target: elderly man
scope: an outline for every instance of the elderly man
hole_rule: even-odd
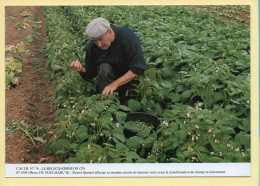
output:
[[[80,61],[73,61],[70,66],[73,70],[78,71],[85,80],[93,78],[95,76],[97,76],[97,92],[104,95],[113,94],[111,93],[117,92],[119,93],[126,90],[128,83],[138,76],[142,75],[147,68],[143,55],[139,40],[132,30],[128,28],[124,27],[117,27],[111,26],[110,28],[110,23],[105,19],[101,17],[94,19],[87,25],[86,29],[86,33],[90,41],[87,48],[85,59],[85,65],[82,65]]]

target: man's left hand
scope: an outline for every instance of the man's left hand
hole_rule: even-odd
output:
[[[118,85],[114,82],[110,84],[103,89],[102,94],[105,95],[111,94],[115,92],[114,91],[118,88]]]

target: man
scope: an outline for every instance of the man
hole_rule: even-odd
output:
[[[147,68],[142,52],[140,42],[134,32],[129,29],[125,27],[110,27],[110,23],[105,19],[100,17],[95,19],[94,19],[87,25],[86,29],[86,33],[90,41],[87,48],[85,60],[85,65],[83,65],[78,61],[73,61],[70,66],[74,70],[80,72],[81,76],[86,80],[92,78],[97,75],[97,92],[101,94],[106,95],[114,93],[115,91],[119,93],[126,90],[127,84],[138,76],[141,76]]]

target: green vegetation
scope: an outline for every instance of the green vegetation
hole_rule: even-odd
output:
[[[22,64],[18,61],[12,57],[10,56],[9,56],[5,58],[5,84],[6,86],[11,85],[16,85],[18,82],[19,81],[17,75],[18,74],[22,72]]]
[[[31,141],[33,145],[36,145],[36,143],[40,143],[44,144],[48,142],[46,141],[48,140],[44,139],[47,133],[51,131],[52,125],[38,126],[33,126],[29,125],[23,121],[19,122],[14,122],[6,125],[5,130],[8,133],[12,133],[16,131],[21,131],[22,133],[21,139],[27,138]]]
[[[72,6],[70,7],[45,7],[47,22],[46,32],[48,37],[46,48],[49,69],[48,74],[57,86],[53,103],[57,108],[55,121],[58,125],[56,132],[56,138],[48,144],[46,150],[50,150],[53,154],[62,156],[65,162],[127,163],[131,162],[154,163],[177,162],[250,162],[250,30],[246,25],[228,21],[202,10],[193,7],[175,6],[94,6],[82,7]],[[95,79],[91,81],[84,81],[79,74],[71,70],[69,66],[72,61],[77,59],[84,61],[85,50],[88,40],[85,34],[85,28],[89,21],[100,16],[106,18],[115,26],[126,26],[133,30],[139,37],[142,45],[144,55],[149,68],[145,73],[145,77],[140,77],[135,89],[130,89],[123,101],[119,101],[113,94],[105,98],[100,95],[95,94]],[[161,118],[162,122],[156,131],[145,129],[141,131],[135,136],[127,138],[124,133],[124,126],[126,122],[126,112],[139,111],[153,114]]]

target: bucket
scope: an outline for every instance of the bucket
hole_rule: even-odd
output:
[[[144,122],[153,126],[153,129],[152,127],[151,131],[155,131],[158,127],[161,122],[160,118],[154,115],[148,113],[140,112],[129,112],[128,114],[127,112],[126,122],[129,121],[139,121]],[[142,130],[132,130],[125,128],[124,131],[126,137],[128,138],[132,136],[134,136],[139,132]]]

